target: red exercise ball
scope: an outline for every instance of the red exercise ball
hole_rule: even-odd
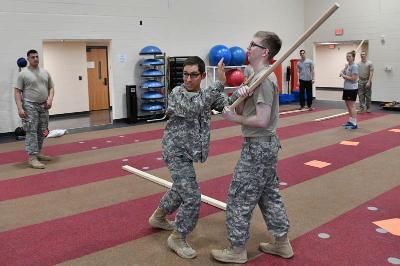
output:
[[[226,82],[228,86],[236,87],[241,85],[244,81],[244,76],[243,72],[237,69],[232,69],[226,72],[226,77],[227,81]]]

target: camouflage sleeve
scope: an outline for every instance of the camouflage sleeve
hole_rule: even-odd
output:
[[[206,108],[211,110],[211,106],[215,104],[218,107],[224,106],[226,102],[226,97],[224,94],[224,88],[223,84],[219,82],[215,82],[212,86],[210,86],[203,90],[199,93],[188,92],[181,87],[180,86],[173,89],[173,90],[169,96],[168,104],[167,113],[170,116],[174,115],[175,116],[190,118],[196,117]]]
[[[222,111],[225,106],[229,105],[228,98],[225,92],[221,92],[223,93],[218,94],[217,97],[213,103],[211,107],[211,109],[217,110],[218,111]]]
[[[210,97],[212,102],[211,109],[214,109],[220,111],[224,108],[224,106],[228,105],[228,98],[225,92],[224,91],[224,87],[222,83],[218,81],[208,88],[209,92],[210,90]]]
[[[228,99],[229,106],[230,105],[232,105],[239,97],[238,93],[237,92],[237,88]]]
[[[200,113],[205,107],[206,102],[204,101],[199,93],[188,92],[179,86],[179,87],[174,88],[169,97],[168,102],[167,115],[171,116],[175,116],[188,118],[192,118],[197,117]]]

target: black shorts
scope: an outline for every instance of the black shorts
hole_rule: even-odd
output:
[[[358,89],[354,89],[356,90],[343,90],[343,94],[342,99],[346,101],[356,101],[358,93]]]

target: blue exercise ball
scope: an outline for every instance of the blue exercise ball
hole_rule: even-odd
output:
[[[22,57],[17,59],[17,63],[18,67],[22,68],[27,66],[27,60],[24,58]]]
[[[161,50],[157,47],[153,45],[148,45],[150,46],[147,46],[141,49],[140,53],[138,54],[143,55],[151,55],[162,54]]]
[[[241,47],[235,46],[229,49],[231,53],[231,58],[230,65],[233,66],[240,66],[244,65],[246,59],[246,55],[245,51]]]
[[[210,65],[215,66],[217,65],[221,58],[224,58],[224,63],[225,65],[229,65],[231,60],[231,53],[229,49],[226,46],[222,45],[216,45],[212,47],[209,53],[209,61]]]

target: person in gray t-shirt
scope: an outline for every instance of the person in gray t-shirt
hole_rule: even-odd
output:
[[[358,93],[359,99],[359,113],[368,112],[370,112],[371,102],[371,97],[372,89],[371,91],[372,83],[372,79],[374,71],[373,63],[369,60],[367,60],[367,56],[365,51],[362,51],[360,55],[361,57],[361,61],[357,64],[359,69]]]
[[[357,114],[356,110],[355,103],[357,96],[358,88],[357,83],[359,74],[358,71],[358,66],[354,63],[355,55],[355,51],[351,51],[346,54],[346,59],[348,63],[345,67],[341,72],[339,76],[343,78],[344,80],[343,96],[342,98],[345,102],[349,115],[349,119],[347,123],[343,125],[346,129],[358,129],[357,122],[357,117],[356,119]]]
[[[305,50],[300,50],[300,54],[301,58],[302,59],[297,62],[297,68],[299,80],[299,95],[300,109],[306,108],[305,107],[305,93],[307,97],[307,106],[309,110],[313,110],[312,105],[313,96],[312,89],[312,85],[314,82],[314,65],[312,60],[307,58],[306,59],[306,54]]]
[[[25,148],[29,156],[29,164],[32,168],[41,169],[45,168],[45,165],[41,161],[48,161],[52,158],[41,154],[44,139],[48,130],[49,109],[51,108],[53,102],[54,92],[54,85],[50,74],[45,70],[39,67],[39,56],[37,50],[28,50],[27,57],[30,66],[25,68],[19,73],[14,91],[15,100],[20,118],[22,118],[24,130],[26,131]]]

